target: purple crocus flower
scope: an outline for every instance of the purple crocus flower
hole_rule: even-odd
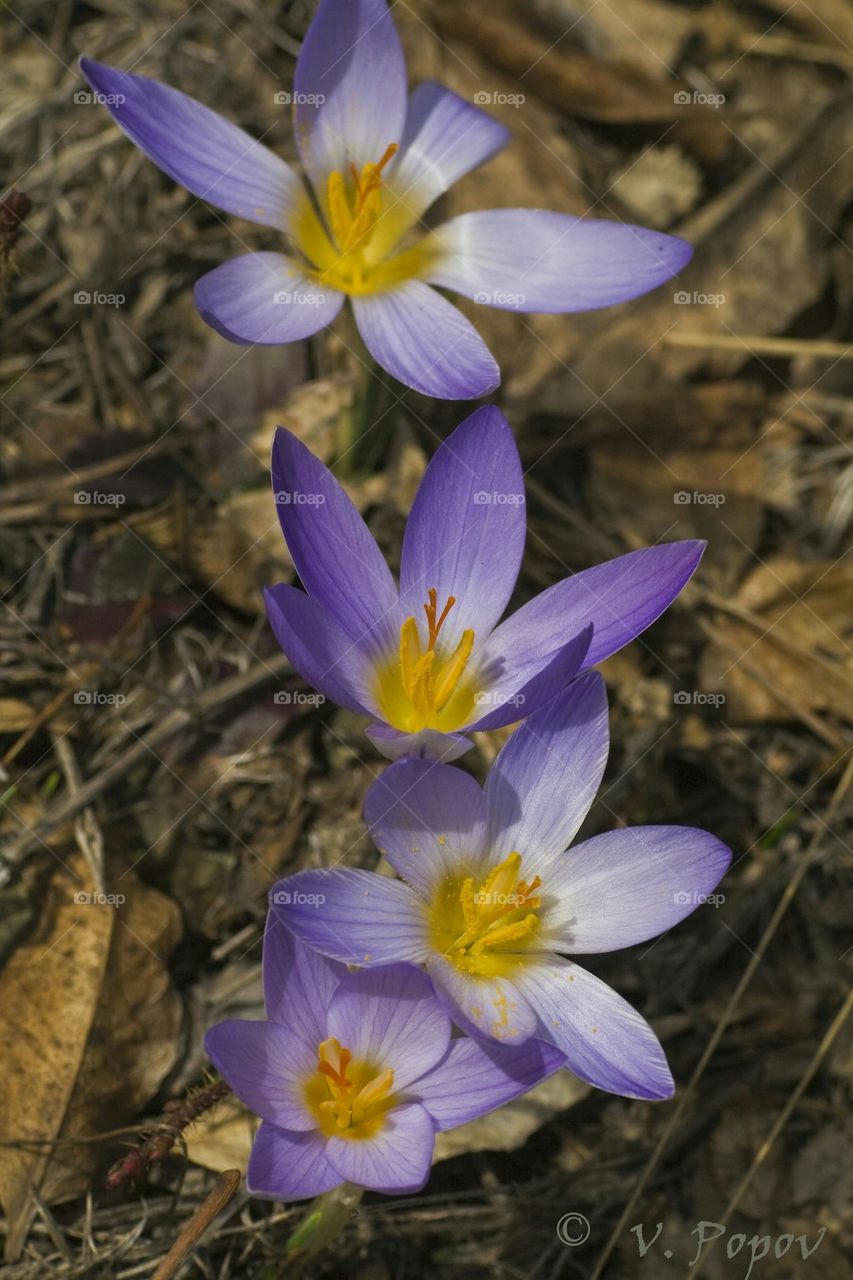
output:
[[[436,1133],[482,1115],[522,1093],[563,1065],[562,1054],[538,1040],[511,1047],[485,1046],[466,1037],[451,1039],[451,1025],[423,971],[404,963],[354,973],[304,947],[271,915],[268,919],[262,959],[267,1021],[228,1020],[209,1030],[204,1043],[209,1056],[236,1094],[262,1119],[252,1150],[247,1176],[248,1189],[256,1195],[279,1199],[313,1197],[346,1181],[381,1192],[415,1192],[425,1185],[429,1172]]]
[[[328,469],[289,431],[278,429],[271,465],[280,521],[295,566],[306,591],[282,584],[266,591],[267,612],[279,643],[302,676],[329,699],[375,719],[368,735],[386,756],[418,755],[454,759],[470,746],[467,730],[496,728],[519,720],[553,696],[583,667],[597,664],[637,636],[672,602],[697,566],[705,543],[686,540],[636,551],[576,574],[548,588],[501,623],[518,575],[525,536],[523,475],[517,448],[506,420],[495,407],[483,406],[468,417],[438,448],[424,475],[404,533],[398,589],[381,552],[360,515]]]
[[[480,397],[500,384],[499,368],[474,327],[433,285],[502,309],[563,313],[604,307],[639,296],[674,276],[690,259],[691,249],[683,240],[635,226],[530,209],[469,212],[428,231],[423,221],[426,211],[451,185],[507,145],[509,132],[489,115],[437,83],[422,83],[409,96],[402,47],[385,0],[321,0],[299,54],[292,96],[296,141],[306,180],[274,153],[213,111],[170,86],[83,58],[80,67],[121,128],[163,170],[197,196],[226,211],[281,232],[289,252],[254,252],[230,260],[199,280],[194,294],[203,319],[233,342],[277,344],[306,338],[331,323],[348,297],[363,341],[377,363],[403,383],[425,394],[448,399]]]
[[[590,672],[537,712],[512,734],[491,768],[484,790],[462,770],[439,763],[405,761],[392,765],[368,793],[364,815],[377,844],[404,881],[354,869],[304,871],[284,882],[289,902],[274,908],[284,923],[308,944],[341,961],[366,965],[402,961],[424,963],[444,1007],[462,1029],[500,1042],[523,1042],[534,1035],[560,1048],[570,1069],[590,1084],[628,1097],[669,1098],[674,1088],[663,1050],[646,1021],[610,987],[564,955],[604,952],[641,943],[673,927],[708,897],[730,864],[730,851],[708,832],[672,825],[610,830],[565,851],[585,817],[601,781],[608,751],[607,708],[603,679]],[[321,909],[305,908],[306,895],[323,894]]]

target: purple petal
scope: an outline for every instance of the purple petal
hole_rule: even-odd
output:
[[[426,395],[444,399],[470,399],[485,396],[500,384],[499,368],[476,330],[457,308],[423,282],[410,280],[388,292],[353,297],[352,302],[356,322],[366,346],[379,365],[403,384]]]
[[[365,1139],[328,1138],[326,1155],[343,1180],[386,1194],[416,1192],[424,1186],[429,1176],[434,1146],[435,1129],[428,1113],[419,1103],[409,1103],[387,1112],[381,1130],[373,1137]]]
[[[347,970],[345,966],[326,958],[299,942],[287,929],[271,910],[268,914],[264,937],[262,966],[266,1012],[269,1020],[291,1028],[299,1037],[310,1044],[317,1045],[327,1037],[326,1016],[331,997]]]
[[[316,1121],[307,1108],[304,1098],[304,1085],[317,1066],[317,1043],[309,1043],[294,1032],[276,1023],[260,1021],[227,1020],[209,1029],[204,1042],[208,1056],[239,1098],[261,1118],[293,1131],[308,1131],[316,1127]]]
[[[520,456],[508,423],[496,406],[483,406],[472,413],[439,447],[428,466],[417,493],[406,526],[401,556],[400,597],[404,610],[415,617],[426,633],[423,610],[429,589],[436,588],[439,611],[451,595],[456,601],[442,626],[441,639],[448,649],[454,649],[466,627],[475,630],[475,639],[482,643],[503,614],[518,576],[525,540],[525,501]]]
[[[536,1017],[514,978],[488,977],[463,972],[443,956],[434,953],[428,958],[427,969],[441,1003],[453,1021],[465,1032],[507,1044],[520,1044],[534,1035],[536,1030]]]
[[[711,834],[692,828],[669,826],[648,826],[609,831],[582,843],[562,855],[549,870],[547,889],[556,902],[542,921],[558,949],[589,954],[620,949],[647,940],[673,927],[708,899],[731,862],[731,851]]]
[[[422,82],[410,95],[404,133],[391,175],[394,190],[415,215],[421,214],[462,176],[486,161],[507,144],[510,138],[509,130],[492,117],[442,85],[432,82]]]
[[[399,631],[402,620],[396,586],[382,554],[362,517],[331,472],[297,437],[282,427],[276,431],[272,455],[273,488],[276,494],[279,519],[293,562],[307,592],[321,602],[348,634],[360,644],[372,637],[377,645],[391,645],[395,652],[399,644]]]
[[[229,260],[201,277],[194,287],[195,303],[204,321],[229,340],[238,343],[271,345],[290,342],[313,335],[333,321],[343,305],[344,294],[314,282],[294,259],[275,252],[248,253]]]
[[[477,875],[485,857],[484,833],[486,812],[482,788],[469,774],[446,765],[423,761],[402,761],[390,767],[370,788],[365,799],[364,817],[374,842],[397,872],[425,898],[430,900],[444,878],[462,875]]]
[[[301,676],[324,695],[340,705],[365,715],[375,714],[370,683],[371,665],[363,652],[324,607],[296,588],[284,583],[264,590],[264,598],[270,624],[281,647]]]
[[[340,1184],[343,1180],[326,1156],[326,1138],[317,1131],[309,1133],[286,1132],[265,1121],[259,1128],[254,1141],[246,1176],[247,1188],[252,1195],[276,1200],[303,1199],[316,1196]]]
[[[604,680],[596,673],[587,673],[527,719],[508,739],[489,771],[485,789],[488,824],[487,844],[503,856],[514,850],[521,854],[523,879],[530,881],[537,873],[543,877],[543,893],[551,893],[550,879],[555,858],[559,859],[581,825],[595,797],[602,778],[608,752],[608,712]]]
[[[329,1033],[352,1052],[353,1058],[370,1060],[381,1070],[391,1068],[394,1073],[394,1092],[403,1091],[442,1060],[450,1043],[451,1023],[439,1005],[430,982],[422,970],[407,964],[394,964],[351,973],[341,985],[333,998],[329,1013]]]
[[[526,312],[572,312],[601,308],[632,299],[662,284],[680,271],[690,259],[693,248],[679,238],[616,221],[585,219],[548,211],[525,209],[501,209],[465,213],[436,228],[433,238],[439,247],[430,267],[429,281],[496,308]]]
[[[504,629],[502,625],[488,640],[479,663],[485,686],[476,696],[477,711],[482,713],[465,728],[482,730],[498,728],[521,720],[552,699],[564,689],[584,664],[593,634],[590,624],[554,653],[528,660],[526,654],[508,650],[499,638]]]
[[[545,590],[511,616],[496,629],[491,643],[507,653],[527,653],[531,661],[536,655],[552,653],[585,626],[592,622],[595,631],[583,666],[590,667],[598,664],[628,643],[659,617],[680,592],[695,570],[706,544],[698,541],[683,541],[638,550],[577,573]]]
[[[565,1065],[564,1055],[553,1046],[543,1041],[530,1039],[519,1045],[507,1046],[463,1037],[453,1041],[443,1061],[417,1083],[413,1091],[429,1112],[438,1130],[446,1130],[478,1117],[519,1096]]]
[[[378,751],[390,760],[418,759],[440,761],[446,763],[456,760],[472,747],[472,741],[459,733],[443,733],[437,730],[428,729],[413,733],[406,733],[385,724],[376,723],[368,727],[365,732]]]
[[[346,174],[350,161],[358,167],[379,161],[390,143],[400,143],[406,118],[406,72],[401,43],[385,0],[322,0],[304,38],[295,73],[295,134],[303,162],[321,201],[325,198],[325,182],[334,169]]]
[[[266,226],[284,229],[291,208],[305,189],[296,173],[282,160],[235,125],[187,95],[151,79],[129,73],[83,57],[80,61],[81,70],[94,90],[103,96],[104,103],[117,124],[154,163],[190,192],[225,211]]]
[[[640,1014],[603,982],[575,964],[552,957],[540,959],[519,972],[518,985],[538,1015],[539,1025],[538,1035],[551,1041],[565,1054],[567,1067],[582,1079],[598,1088],[627,1097],[659,1100],[671,1097],[674,1091],[672,1077],[662,1048],[655,1034]]]
[[[421,901],[411,888],[399,881],[367,871],[352,869],[307,870],[280,882],[271,894],[273,908],[285,925],[303,941],[323,954],[349,964],[385,964],[400,961],[422,962],[428,953],[427,930]]]

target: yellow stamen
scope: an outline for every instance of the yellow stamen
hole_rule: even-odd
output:
[[[514,850],[487,875],[478,888],[473,877],[445,881],[429,915],[434,946],[459,968],[470,974],[493,976],[509,973],[530,956],[540,924],[541,897],[535,891],[542,886],[538,875],[528,882],[520,878],[521,855]]]
[[[394,1103],[393,1093],[394,1073],[392,1069],[380,1069],[368,1061],[354,1061],[351,1051],[331,1036],[318,1046],[317,1068],[305,1083],[305,1100],[324,1133],[350,1139],[370,1138],[382,1128],[385,1114]]]

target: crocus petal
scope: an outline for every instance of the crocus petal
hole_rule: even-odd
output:
[[[413,1091],[429,1112],[438,1130],[446,1130],[480,1116],[524,1093],[565,1065],[565,1056],[553,1046],[543,1041],[531,1039],[520,1045],[502,1045],[464,1037],[453,1040],[443,1062],[415,1084]]]
[[[291,1028],[300,1038],[316,1046],[327,1037],[326,1015],[332,995],[347,971],[346,967],[323,956],[299,942],[271,910],[267,918],[263,947],[263,979],[266,1011],[268,1020]]]
[[[468,751],[473,744],[470,739],[459,733],[443,733],[437,730],[422,730],[416,733],[407,733],[395,729],[388,725],[376,723],[369,726],[364,732],[381,754],[390,760],[417,759],[440,761],[446,763],[456,760]]]
[[[436,228],[431,242],[438,245],[427,278],[431,282],[497,308],[527,312],[574,312],[604,307],[630,300],[662,284],[682,269],[692,256],[692,248],[680,238],[615,221],[586,219],[549,211],[525,209],[502,209],[465,213]]]
[[[445,87],[434,82],[422,82],[411,94],[399,153],[389,174],[393,189],[415,216],[421,214],[462,176],[486,161],[507,144],[511,136],[509,130],[492,117]]]
[[[292,205],[304,190],[298,175],[271,151],[228,120],[182,92],[146,77],[132,74],[85,57],[80,60],[81,70],[118,125],[155,164],[195,195],[226,211],[265,226],[284,228]]]
[[[476,696],[477,714],[466,728],[481,730],[498,728],[515,722],[527,716],[561,692],[584,665],[593,634],[593,626],[589,625],[554,653],[544,656],[540,654],[529,660],[524,652],[507,651],[502,639],[496,639],[503,631],[503,625],[487,640],[478,668],[483,681],[483,688]]]
[[[322,0],[302,44],[295,71],[295,133],[302,160],[321,199],[325,197],[325,181],[333,170],[347,173],[350,161],[360,169],[364,164],[379,162],[388,145],[401,140],[406,116],[406,68],[398,35],[385,0]]]
[[[287,1132],[265,1121],[261,1124],[255,1137],[246,1175],[247,1188],[252,1195],[276,1200],[299,1199],[314,1197],[340,1184],[344,1180],[327,1158],[325,1137],[317,1131],[301,1133]]]
[[[358,1140],[333,1137],[328,1139],[326,1150],[327,1157],[337,1170],[342,1180],[386,1194],[416,1192],[424,1186],[429,1175],[434,1145],[435,1129],[429,1115],[420,1103],[408,1103],[386,1113],[381,1130],[370,1138]]]
[[[405,385],[426,395],[450,400],[478,398],[492,392],[500,383],[499,368],[476,330],[457,308],[423,282],[410,280],[388,292],[352,297],[352,303],[356,322],[365,345],[381,367]]]
[[[334,320],[343,305],[344,297],[340,292],[312,281],[294,259],[275,252],[248,253],[229,260],[201,277],[194,287],[194,300],[204,321],[230,341],[238,343],[271,345],[291,342],[315,334]]]
[[[699,541],[684,541],[638,550],[577,573],[545,590],[500,624],[489,643],[507,653],[525,653],[531,662],[537,655],[551,653],[590,622],[595,631],[583,666],[597,665],[631,641],[660,616],[679,593],[696,569],[706,544]]]
[[[502,1043],[519,1044],[536,1034],[536,1017],[530,1005],[522,994],[514,978],[488,977],[463,972],[443,956],[432,953],[427,962],[427,969],[441,1003],[452,1019],[461,1029],[472,1035],[485,1037]]]
[[[523,552],[526,526],[523,478],[519,455],[509,424],[496,406],[479,407],[440,445],[429,464],[417,492],[406,527],[401,555],[400,597],[403,608],[423,625],[423,608],[429,589],[436,588],[439,612],[451,596],[456,600],[442,627],[441,638],[449,650],[455,647],[466,628],[474,629],[475,638],[487,636],[504,612],[517,578]]]
[[[440,1006],[428,978],[420,969],[408,964],[393,964],[351,973],[339,987],[331,1003],[328,1021],[329,1034],[349,1049],[355,1059],[366,1059],[394,1072],[393,1092],[402,1091],[442,1060],[450,1044],[451,1022]]]
[[[380,964],[401,961],[422,962],[428,953],[427,931],[421,901],[411,888],[399,881],[367,871],[353,869],[306,870],[279,883],[272,895],[272,907],[289,929],[308,945],[328,956],[349,964]]]
[[[555,903],[542,920],[556,948],[589,954],[620,949],[642,942],[670,929],[706,901],[731,863],[731,851],[711,834],[697,829],[672,826],[646,826],[607,832],[582,843],[563,854],[549,870],[548,890]]]
[[[330,471],[297,437],[282,427],[276,431],[272,454],[272,474],[280,524],[298,575],[310,595],[320,601],[349,635],[360,644],[372,636],[377,643],[399,644],[400,615],[397,590],[386,561],[359,512]]]
[[[485,789],[488,824],[487,844],[493,848],[508,851],[517,850],[521,855],[525,881],[538,874],[543,878],[543,893],[551,896],[551,867],[579,829],[598,791],[608,754],[608,712],[604,681],[598,673],[589,673],[574,682],[547,705],[532,714],[508,739],[489,771]]]
[[[428,900],[444,878],[462,875],[477,876],[485,858],[484,838],[486,809],[482,789],[471,775],[447,765],[423,761],[401,761],[390,768],[371,786],[365,798],[364,817],[374,842],[397,872]]]
[[[239,1098],[260,1117],[288,1130],[307,1131],[316,1127],[316,1121],[307,1108],[304,1099],[304,1084],[317,1065],[317,1044],[304,1040],[292,1030],[271,1022],[261,1021],[227,1020],[208,1030],[204,1043],[208,1056]]]
[[[279,644],[301,676],[324,695],[340,705],[363,714],[376,714],[369,709],[373,701],[369,683],[371,670],[368,658],[324,607],[303,592],[287,584],[279,584],[263,591],[268,618]]]
[[[672,1077],[662,1048],[655,1034],[638,1012],[603,982],[572,962],[552,957],[539,959],[518,972],[517,984],[537,1014],[539,1023],[538,1035],[551,1041],[565,1054],[567,1067],[582,1079],[598,1088],[627,1097],[655,1100],[671,1097],[674,1091]]]

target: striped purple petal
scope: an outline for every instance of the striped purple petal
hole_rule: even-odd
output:
[[[428,281],[497,308],[525,312],[576,312],[614,305],[642,295],[676,275],[690,259],[693,249],[682,239],[621,222],[580,218],[544,210],[500,209],[465,213],[438,227],[432,240],[437,247],[427,277]]]
[[[201,277],[194,287],[194,299],[201,316],[210,326],[234,343],[270,345],[288,343],[313,335],[333,321],[343,305],[344,294],[314,282],[294,259],[275,252],[247,253],[224,263]]]
[[[413,1091],[426,1107],[439,1130],[446,1130],[485,1114],[524,1093],[565,1065],[564,1055],[552,1045],[540,1040],[530,1039],[519,1045],[504,1045],[463,1037],[453,1041],[443,1061],[413,1087]]]
[[[424,1186],[429,1176],[434,1146],[435,1128],[431,1118],[421,1103],[411,1102],[387,1112],[381,1130],[370,1138],[356,1141],[335,1137],[327,1139],[326,1158],[336,1169],[341,1179],[386,1194],[416,1192]]]
[[[609,831],[573,847],[550,864],[547,889],[555,901],[542,920],[550,938],[558,950],[591,954],[629,947],[667,931],[709,899],[731,862],[731,851],[711,834],[697,829],[673,826],[645,826]]]
[[[457,308],[422,281],[410,280],[388,292],[357,296],[352,299],[353,311],[362,338],[368,350],[380,366],[403,384],[426,395],[450,400],[479,398],[492,392],[500,383],[499,368],[476,330]]]
[[[271,151],[228,120],[182,92],[147,77],[135,75],[84,57],[79,62],[84,75],[121,129],[160,168],[195,195],[232,214],[263,225],[283,229],[295,203],[305,190],[297,174]]]
[[[565,1054],[567,1067],[582,1079],[598,1088],[627,1097],[657,1100],[672,1097],[674,1085],[664,1052],[655,1034],[638,1012],[602,981],[573,963],[554,957],[540,957],[519,971],[516,980],[520,992],[535,1011],[538,1021],[538,1035],[549,1040]]]
[[[385,0],[322,0],[304,38],[297,63],[294,82],[295,133],[303,163],[322,202],[325,197],[325,184],[330,171],[347,172],[350,161],[358,167],[379,161],[389,143],[400,143],[406,119],[406,69],[399,37]]]
[[[448,649],[454,649],[466,627],[475,630],[475,637],[486,637],[503,614],[517,579],[525,541],[525,500],[521,462],[509,424],[496,406],[484,406],[473,412],[438,447],[419,486],[405,530],[400,567],[400,599],[404,610],[423,624],[423,608],[429,589],[436,588],[439,611],[451,596],[456,600],[442,627],[441,638]]]

